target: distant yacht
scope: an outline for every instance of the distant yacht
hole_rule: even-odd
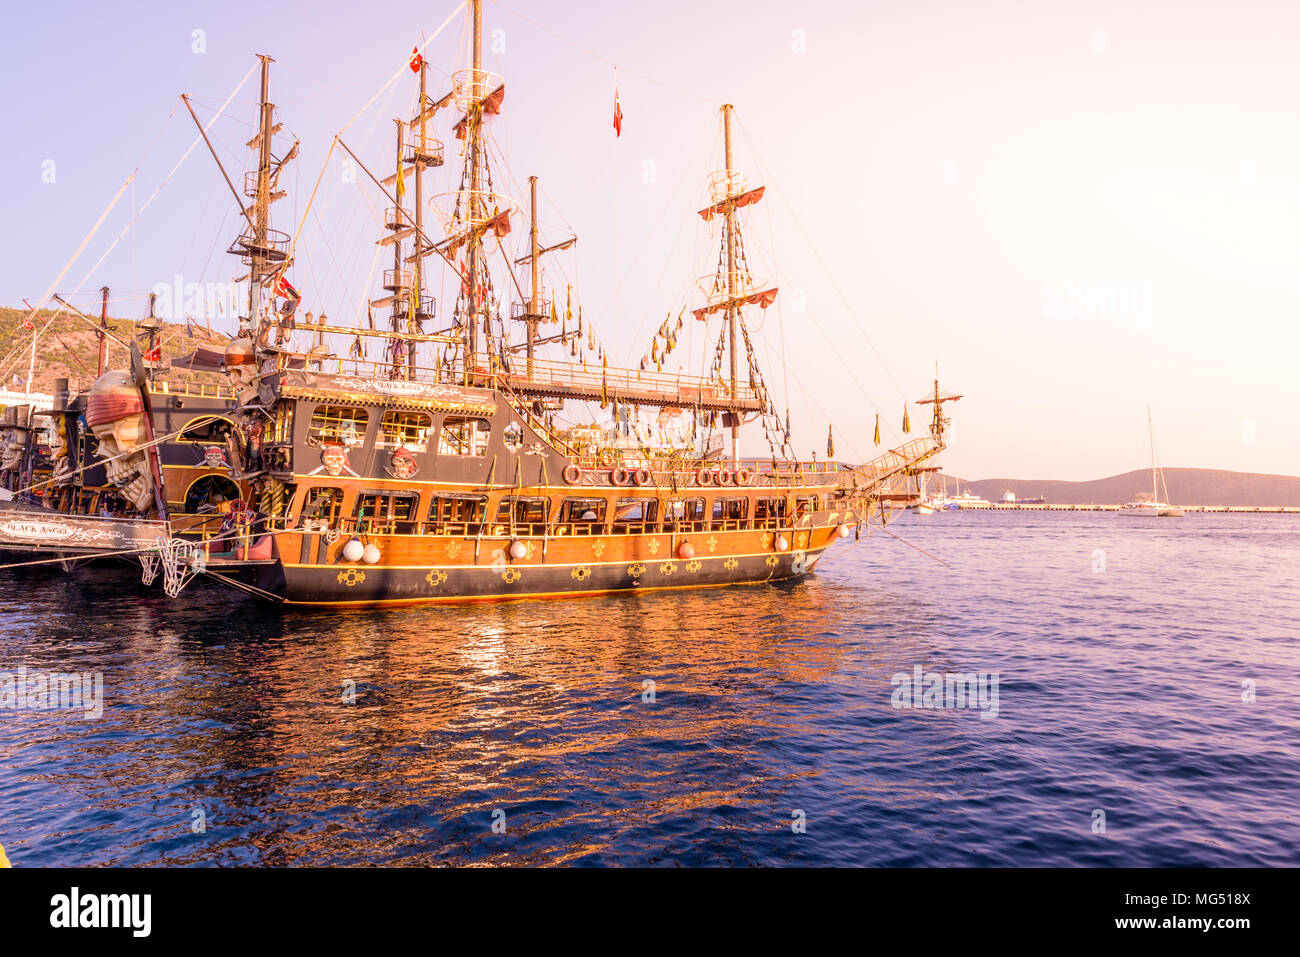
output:
[[[1134,498],[1121,507],[1118,514],[1134,517],[1182,517],[1185,513],[1181,507],[1172,505],[1160,498],[1159,489],[1163,488],[1166,499],[1168,494],[1162,471],[1157,464],[1150,408],[1148,404],[1148,428],[1151,458],[1152,493],[1138,493]]]

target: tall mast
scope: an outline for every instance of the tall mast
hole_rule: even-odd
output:
[[[260,114],[258,145],[258,159],[254,208],[254,242],[249,281],[249,317],[261,334],[261,280],[265,277],[267,244],[269,221],[270,165],[270,147],[273,107],[269,100],[269,65],[274,60],[268,55],[258,54],[261,63]]]
[[[413,324],[412,328],[422,331],[422,324],[416,320],[423,315],[424,280],[423,273],[424,246],[423,241],[423,196],[422,185],[424,166],[424,152],[426,141],[426,118],[425,113],[427,64],[421,56],[419,64],[419,94],[418,98],[419,140],[413,152],[415,163],[415,205],[414,270],[415,290],[409,322]],[[416,378],[416,345],[412,340],[408,355],[408,366],[411,380]],[[409,129],[412,139],[415,133],[414,129]]]
[[[1148,403],[1148,427],[1151,459],[1152,465],[1153,502],[1158,502],[1156,468],[1154,446],[1154,439],[1153,428],[1150,405]]]
[[[735,227],[735,203],[728,203],[725,210],[725,232],[727,283],[727,316],[729,343],[730,375],[730,392],[733,408],[731,415],[731,451],[733,464],[739,464],[740,411],[735,405],[738,394],[738,370],[737,349],[738,317],[739,309],[736,299]],[[732,136],[731,125],[733,106],[725,103],[722,107],[724,123],[725,165],[728,184],[733,173]]]
[[[482,106],[483,87],[482,62],[482,0],[471,0],[472,32],[472,68],[470,86],[473,101],[467,115],[467,135],[470,172],[469,221],[472,225],[478,221],[477,206],[480,200],[480,170]],[[468,278],[469,292],[465,374],[470,377],[477,365],[478,313],[478,297],[480,261],[480,243],[475,236],[469,244]]]
[[[527,376],[531,381],[533,374],[536,331],[539,311],[540,263],[540,253],[538,233],[537,176],[529,176],[530,190],[530,229],[531,283],[529,314],[526,322],[527,330]]]
[[[391,328],[395,333],[400,331],[399,317],[404,315],[413,320],[414,311],[411,307],[409,288],[402,288],[407,285],[403,280],[402,243],[398,232],[394,235],[393,250],[393,263],[395,291],[393,298],[391,318]],[[405,127],[402,120],[396,119],[396,126],[396,171],[398,187],[395,191],[396,211],[394,223],[400,228],[404,221],[403,216],[404,173],[402,168],[403,152],[403,134]],[[414,343],[410,343],[411,366],[413,370]],[[400,340],[394,339],[391,348],[395,351]],[[394,363],[394,375],[398,374]],[[405,295],[406,302],[402,303]]]

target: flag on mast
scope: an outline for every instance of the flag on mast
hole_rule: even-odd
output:
[[[621,137],[621,130],[623,115],[621,108],[618,91],[616,86],[613,122],[613,127],[616,132],[616,138]]]
[[[412,54],[408,62],[408,65],[413,73],[419,73],[424,61],[417,44],[413,48]]]

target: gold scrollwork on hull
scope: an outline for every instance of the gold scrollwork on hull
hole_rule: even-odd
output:
[[[502,570],[501,575],[502,580],[509,584],[519,581],[522,576],[522,572],[518,569],[513,567],[509,567]]]
[[[339,572],[337,578],[338,582],[344,584],[348,587],[352,587],[360,583],[364,582],[366,576],[364,571],[356,568],[350,568]]]
[[[779,559],[775,554],[766,556],[765,563],[769,566],[774,567],[778,565]]]
[[[644,574],[646,569],[644,564],[638,562],[628,566],[627,572],[631,578],[639,578]]]
[[[459,541],[453,540],[446,545],[446,553],[449,557],[454,558],[459,554],[461,547]]]
[[[592,544],[592,550],[596,557],[601,557],[604,553],[606,549],[606,544],[603,539],[597,538]]]
[[[657,555],[658,552],[661,546],[659,540],[652,538],[647,544],[648,549],[652,555]]]
[[[571,570],[571,577],[577,581],[583,581],[590,577],[592,573],[592,569],[587,566],[578,566]]]
[[[764,532],[761,537],[762,548],[766,550],[771,548],[773,543],[773,537],[771,532]]]
[[[691,574],[698,572],[702,567],[702,563],[698,560],[693,559],[685,565],[688,572],[693,573]]]
[[[430,569],[425,578],[426,582],[431,586],[436,587],[447,581],[448,576],[446,572],[439,569]]]
[[[705,540],[705,544],[710,552],[715,552],[718,543],[718,539],[714,536],[711,535],[708,539]]]
[[[733,557],[725,560],[722,567],[729,571],[736,569],[739,565],[739,561]]]
[[[674,574],[676,570],[676,563],[669,561],[661,564],[659,568],[660,572],[666,576],[670,576]]]

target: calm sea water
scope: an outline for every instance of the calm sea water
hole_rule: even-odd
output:
[[[1190,516],[1181,520],[1122,519],[1114,515],[965,513],[909,518],[893,531],[953,566],[947,569],[884,534],[834,548],[815,577],[799,584],[559,602],[338,614],[276,610],[211,587],[192,588],[177,602],[97,573],[0,572],[0,670],[102,671],[105,711],[97,721],[65,711],[0,710],[0,840],[16,865],[371,864],[1294,865],[1300,863],[1300,519],[1282,516]],[[997,674],[998,710],[894,708],[894,675],[934,672]]]

